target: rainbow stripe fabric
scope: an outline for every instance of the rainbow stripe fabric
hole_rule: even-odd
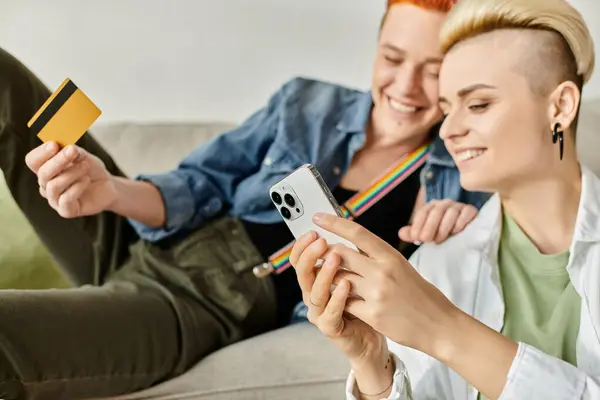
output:
[[[397,186],[423,164],[429,151],[429,145],[425,145],[415,151],[402,159],[399,163],[391,168],[365,190],[362,191],[351,198],[341,207],[345,217],[349,219],[357,217],[365,212]]]
[[[427,143],[404,157],[389,169],[381,176],[372,183],[364,190],[358,193],[348,200],[344,205],[340,207],[345,218],[352,220],[364,213],[386,195],[401,183],[416,170],[424,164],[429,154],[431,144]],[[281,273],[290,267],[289,257],[295,242],[292,242],[268,258],[269,262],[273,268],[275,274]]]

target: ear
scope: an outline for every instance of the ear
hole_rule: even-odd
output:
[[[576,84],[570,81],[567,81],[560,84],[551,94],[549,98],[549,119],[552,129],[556,123],[560,124],[561,130],[565,131],[570,128],[577,115],[579,107],[581,94]]]

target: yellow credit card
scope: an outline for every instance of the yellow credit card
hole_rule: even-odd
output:
[[[101,111],[68,77],[60,86],[46,101],[27,124],[33,134],[35,134],[44,142],[52,141],[57,143],[61,146],[65,146],[75,144],[79,139],[89,128],[101,114]]]

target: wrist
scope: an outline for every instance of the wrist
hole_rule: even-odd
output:
[[[383,335],[376,334],[374,338],[366,341],[365,345],[361,349],[361,350],[354,355],[349,357],[350,364],[353,370],[357,370],[370,369],[374,366],[386,361],[389,355],[389,352],[386,339]]]
[[[104,209],[133,220],[152,228],[164,228],[166,221],[166,210],[164,201],[160,190],[153,184],[149,182],[133,180],[127,178],[114,176],[109,178],[112,189],[106,204],[109,204]]]
[[[376,357],[368,359],[362,359],[359,361],[350,362],[355,379],[358,392],[361,396],[359,397],[365,399],[376,398],[378,399],[387,397],[393,385],[394,373],[396,368],[392,354],[387,349]]]
[[[469,336],[465,334],[468,330],[468,319],[472,318],[457,308],[454,308],[447,316],[442,325],[436,330],[436,334],[425,352],[446,365],[453,359],[463,346],[464,340]]]
[[[126,178],[111,175],[108,179],[109,183],[113,190],[109,194],[108,204],[107,205],[106,210],[120,215],[123,214],[119,211],[123,209],[123,203],[122,199],[123,187],[126,182],[123,182]]]
[[[357,373],[362,375],[368,372],[374,371],[379,373],[382,369],[384,370],[391,356],[391,355],[387,349],[383,352],[382,352],[376,356],[354,360],[350,360],[351,369]]]
[[[518,345],[514,341],[467,314],[457,309],[455,315],[445,327],[445,331],[435,343],[431,355],[461,376],[488,398],[498,398],[506,385],[507,376],[518,350]]]

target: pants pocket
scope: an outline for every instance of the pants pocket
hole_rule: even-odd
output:
[[[243,320],[248,314],[261,290],[263,283],[252,274],[252,268],[261,262],[262,258],[248,236],[239,220],[227,217],[214,221],[193,233],[169,249],[174,263],[183,272],[184,279],[188,280],[186,286],[191,287],[195,295],[229,314],[239,321]]]

